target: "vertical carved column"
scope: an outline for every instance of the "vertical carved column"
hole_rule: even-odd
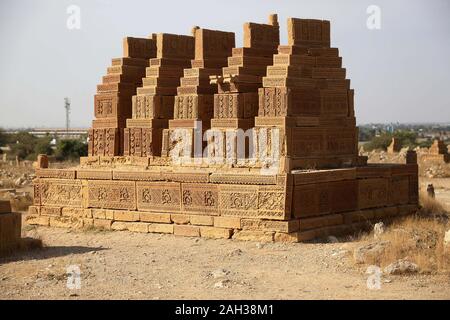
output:
[[[194,56],[194,38],[191,36],[168,34],[163,33],[156,35],[157,58],[150,59],[150,66],[146,68],[146,77],[142,79],[143,86],[137,89],[137,95],[133,96],[132,103],[132,118],[127,120],[127,125],[124,136],[124,151],[125,155],[136,156],[156,156],[160,155],[161,149],[162,133],[164,129],[168,128],[168,120],[173,118],[174,104],[174,98],[177,88],[180,84],[180,78],[183,73],[183,68],[190,66],[190,61]]]
[[[123,39],[123,57],[112,59],[112,64],[107,71],[107,75],[103,77],[102,84],[97,85],[97,93],[94,98],[94,108],[95,118],[92,127],[89,131],[89,137],[88,152],[89,156],[115,156],[123,154],[123,143],[124,129],[126,126],[126,119],[131,117],[132,113],[132,97],[136,92],[136,88],[141,85],[143,76],[145,75],[145,69],[148,65],[148,59],[152,57],[156,54],[156,47],[154,39],[134,38],[128,37]]]

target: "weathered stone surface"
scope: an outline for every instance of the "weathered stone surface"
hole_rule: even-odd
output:
[[[116,181],[112,182],[106,181],[88,180],[88,206],[94,208],[123,209],[127,209],[132,210],[136,209],[136,187],[135,182]]]
[[[199,237],[200,235],[200,227],[187,225],[174,225],[173,229],[173,233],[176,235],[186,236],[193,237]]]
[[[382,270],[387,274],[398,275],[411,273],[415,273],[419,271],[419,269],[418,265],[409,261],[405,259],[404,260],[400,259],[402,260],[397,260],[396,262],[392,263]]]
[[[138,221],[140,220],[140,216],[139,212],[133,211],[129,211],[115,210],[113,215],[113,219],[117,221],[127,221],[131,222],[134,221]]]
[[[200,233],[201,237],[210,238],[220,238],[229,239],[233,233],[233,229],[212,227],[211,227],[204,226],[200,227]]]
[[[233,234],[233,239],[247,241],[272,242],[274,241],[274,236],[275,232],[258,231],[246,230],[241,230],[243,231],[238,231]]]
[[[174,225],[172,224],[162,224],[152,223],[148,225],[148,232],[155,233],[167,233],[172,234],[174,231]]]
[[[355,249],[354,252],[353,256],[356,263],[366,263],[371,261],[375,261],[379,260],[384,253],[387,247],[390,243],[387,241],[379,241],[371,243],[361,246]]]
[[[50,224],[50,217],[48,216],[44,216],[28,215],[25,220],[28,223],[26,224],[35,225],[49,226]]]
[[[190,218],[190,223],[193,225],[212,226],[214,223],[214,219],[212,216],[196,215],[191,215]]]
[[[170,214],[166,213],[155,213],[145,212],[141,212],[139,213],[140,217],[140,221],[145,222],[164,223],[171,223],[171,218]]]
[[[217,227],[226,228],[230,228],[241,229],[241,219],[236,217],[214,217],[214,226]]]

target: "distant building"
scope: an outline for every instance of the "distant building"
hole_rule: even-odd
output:
[[[32,129],[23,130],[36,137],[44,137],[48,135],[55,138],[66,139],[78,139],[83,136],[87,136],[88,130],[83,128],[71,128],[68,130],[65,128],[34,128]],[[12,134],[20,132],[21,130],[7,130],[6,133]]]

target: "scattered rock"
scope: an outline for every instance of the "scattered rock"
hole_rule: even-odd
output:
[[[210,273],[211,276],[216,279],[217,278],[222,278],[226,276],[230,273],[230,271],[220,268],[215,270]]]
[[[365,263],[369,261],[369,259],[371,263],[384,253],[386,248],[390,243],[389,241],[379,241],[371,243],[361,246],[355,249],[353,253],[354,259],[356,263]]]
[[[231,251],[226,255],[230,257],[236,256],[239,256],[244,252],[240,249],[235,249]]]
[[[394,275],[398,275],[410,273],[415,273],[419,271],[419,267],[415,264],[407,260],[403,260],[401,259],[389,265],[384,269],[384,273]]]
[[[214,284],[214,288],[222,288],[226,287],[226,284],[229,283],[229,280],[222,280],[220,281],[219,281]]]
[[[449,246],[450,246],[450,228],[445,234],[444,241],[444,245]]]
[[[264,246],[264,244],[258,242],[257,244],[256,242],[256,246],[258,249],[262,249]]]
[[[16,187],[20,187],[21,186],[23,181],[24,181],[22,177],[17,178],[14,182],[14,183]]]
[[[386,228],[385,224],[383,222],[379,222],[375,224],[373,229],[374,231],[374,237],[375,239],[379,239],[382,233],[383,234],[385,232]]]
[[[327,237],[327,241],[330,243],[338,243],[339,241],[337,238],[337,237],[331,235]]]

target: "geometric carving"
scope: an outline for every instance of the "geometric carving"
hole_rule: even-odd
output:
[[[41,182],[35,184],[35,188],[37,187],[39,188],[40,200],[41,205],[49,206],[54,205],[60,206],[77,207],[81,207],[82,199],[81,180],[58,180],[54,179],[48,180],[43,179],[39,181]]]
[[[88,207],[96,208],[119,209],[124,209],[135,210],[136,208],[135,182],[121,181],[106,181],[88,180]]]
[[[180,194],[180,183],[166,182],[137,182],[137,204],[138,210],[146,210],[162,212],[169,212],[180,211],[181,207]]]
[[[378,178],[374,179],[364,179],[358,180],[359,189],[358,194],[358,205],[359,209],[363,209],[380,206],[384,206],[387,202],[388,190],[388,180],[383,178]]]
[[[182,183],[182,210],[194,214],[202,214],[217,215],[218,213],[219,200],[218,197],[218,189],[216,185],[208,184],[190,184]]]

